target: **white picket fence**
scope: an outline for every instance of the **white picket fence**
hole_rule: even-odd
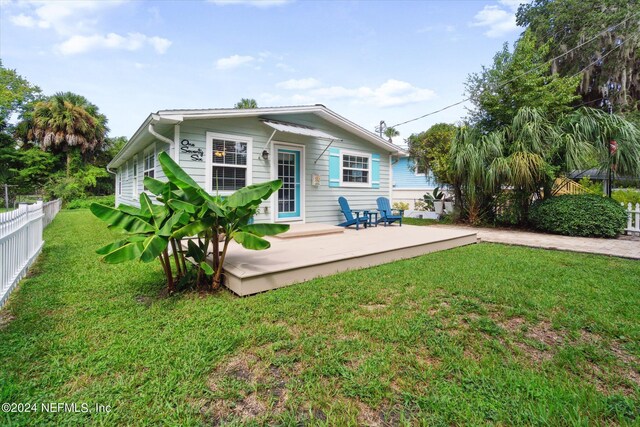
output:
[[[39,201],[33,204],[20,204],[17,209],[4,213],[0,213],[0,307],[3,306],[11,292],[38,256],[44,243],[43,238],[43,230],[53,219],[60,209],[62,201],[57,200],[45,203]]]
[[[627,234],[636,234],[636,235],[640,234],[640,203],[636,203],[635,210],[631,203],[628,203],[627,208],[628,218],[627,225],[625,230]],[[621,205],[624,207],[624,204]]]

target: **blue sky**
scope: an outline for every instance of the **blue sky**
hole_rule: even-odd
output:
[[[259,106],[299,105],[321,103],[370,130],[382,119],[389,125],[411,119],[462,99],[466,76],[488,64],[505,41],[511,44],[523,30],[515,25],[514,13],[519,0],[485,1],[332,1],[241,0],[197,1],[0,1],[0,56],[5,67],[13,68],[48,94],[68,90],[84,95],[107,115],[112,135],[131,136],[149,112],[162,109],[232,107],[241,97],[257,99]],[[455,122],[466,115],[463,105],[398,128],[401,134],[395,143],[438,122]]]

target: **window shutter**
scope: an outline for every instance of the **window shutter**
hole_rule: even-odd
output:
[[[372,154],[372,163],[371,167],[372,175],[372,181],[371,179],[372,188],[380,188],[380,154],[376,153]]]
[[[340,149],[331,147],[329,149],[329,187],[340,187]]]

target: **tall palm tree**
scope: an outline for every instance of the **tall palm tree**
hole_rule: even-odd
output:
[[[247,98],[243,98],[233,106],[236,109],[249,109],[258,108],[258,106],[256,100],[251,98],[251,99]]]
[[[398,131],[393,127],[386,127],[384,131],[384,135],[388,138],[389,142],[392,142],[392,138],[400,135],[399,131]]]
[[[106,117],[99,112],[98,108],[84,97],[70,92],[56,94],[36,104],[33,112],[27,120],[28,125],[27,137],[38,142],[43,150],[65,153],[67,162],[67,176],[70,175],[72,153],[79,150],[83,154],[94,151],[102,145],[106,134],[108,130]]]

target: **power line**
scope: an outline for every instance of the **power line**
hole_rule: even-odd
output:
[[[513,78],[497,86],[496,89],[497,90],[530,73],[563,57],[596,39],[604,34],[612,31],[634,17],[640,15],[640,13],[636,13],[626,18],[622,21],[615,25],[607,28],[588,40],[579,44],[571,49],[537,66],[532,68]],[[390,127],[395,128],[402,125],[419,120],[438,113],[464,103],[474,98],[470,96],[458,102],[451,104],[439,109],[420,116],[419,117],[401,122]],[[627,40],[625,39],[604,55],[599,58],[582,69],[572,77],[574,77],[582,72],[592,65],[605,58],[610,53],[621,46]]]

